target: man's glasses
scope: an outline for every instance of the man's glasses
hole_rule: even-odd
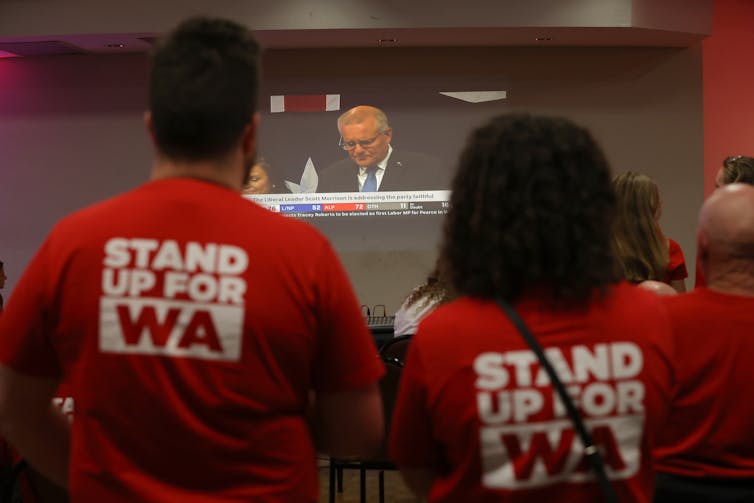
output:
[[[338,144],[340,148],[346,151],[353,150],[357,145],[363,148],[367,148],[373,145],[375,142],[384,132],[377,133],[377,135],[370,139],[344,142],[342,136],[340,139]]]

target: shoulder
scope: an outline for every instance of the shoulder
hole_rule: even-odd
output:
[[[358,171],[354,162],[349,158],[345,158],[330,165],[318,173],[318,179],[317,192],[349,192],[358,190],[356,175]]]
[[[607,316],[604,323],[606,328],[616,336],[621,336],[638,344],[663,360],[668,368],[672,368],[672,363],[675,352],[675,346],[671,321],[667,309],[663,302],[667,297],[660,296],[624,282],[612,288],[611,308],[606,312]]]
[[[662,297],[663,306],[667,311],[671,319],[676,322],[705,316],[711,313],[715,305],[728,302],[731,299],[724,299],[709,290],[705,288],[696,288],[690,292],[673,296]]]
[[[679,256],[683,257],[683,253],[681,248],[679,244],[675,241],[672,239],[668,238],[669,248],[669,253],[671,257],[680,255]]]
[[[402,164],[408,167],[415,165],[436,165],[440,162],[439,158],[427,154],[409,151],[402,151],[394,148],[389,160],[390,164]]]
[[[622,282],[609,289],[606,300],[608,306],[619,314],[633,320],[638,323],[642,322],[645,315],[659,314],[664,317],[665,310],[662,303],[662,297],[652,292],[648,291],[626,282]]]
[[[596,304],[596,309],[601,310],[602,320],[602,326],[613,333],[639,340],[667,340],[670,334],[671,326],[667,310],[663,302],[664,297],[625,282],[622,282],[610,288],[603,301]]]
[[[462,297],[462,298],[438,306],[423,318],[422,323],[417,333],[417,340],[421,340],[421,344],[427,344],[433,346],[441,346],[444,340],[450,343],[477,330],[479,324],[485,325],[490,318],[496,319],[502,316],[495,302]]]
[[[355,166],[354,162],[349,158],[345,158],[331,164],[322,170],[323,175],[340,172],[344,170],[354,168]]]

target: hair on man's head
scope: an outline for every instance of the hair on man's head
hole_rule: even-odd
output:
[[[754,185],[754,158],[746,156],[732,156],[724,159],[723,164],[723,183],[727,185],[733,183],[742,183]]]
[[[362,105],[352,108],[341,114],[337,120],[337,127],[340,132],[345,125],[363,122],[369,117],[374,118],[376,124],[377,132],[381,133],[386,131],[389,127],[388,119],[385,113],[381,110],[375,107],[366,105]]]
[[[610,226],[614,215],[615,203],[608,165],[602,152],[587,130],[566,119],[515,114],[496,117],[472,133],[462,152],[452,188],[451,207],[446,221],[442,254],[453,286],[458,294],[484,298],[500,297],[513,302],[527,289],[546,289],[556,300],[580,300],[588,298],[595,290],[617,280],[610,245]]]
[[[227,153],[239,139],[256,110],[257,93],[259,76],[259,45],[247,29],[232,21],[199,17],[187,20],[157,42],[152,54],[149,87],[149,102],[157,150],[168,158],[193,161],[217,158]]]

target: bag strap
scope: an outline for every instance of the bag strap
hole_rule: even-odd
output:
[[[570,396],[546,355],[534,336],[528,329],[513,307],[501,298],[497,298],[497,302],[521,334],[531,349],[536,355],[540,363],[545,370],[561,400],[584,447],[583,452],[595,474],[606,502],[611,503],[619,503],[618,498],[607,476],[603,460],[598,448],[594,444],[592,439],[583,421]]]

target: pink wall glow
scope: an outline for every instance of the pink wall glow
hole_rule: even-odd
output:
[[[704,133],[704,184],[705,196],[713,191],[715,175],[725,157],[731,155],[745,155],[754,156],[754,94],[750,83],[754,80],[754,66],[752,62],[752,50],[754,46],[754,3],[750,0],[716,0],[714,4],[712,34],[703,42]]]

